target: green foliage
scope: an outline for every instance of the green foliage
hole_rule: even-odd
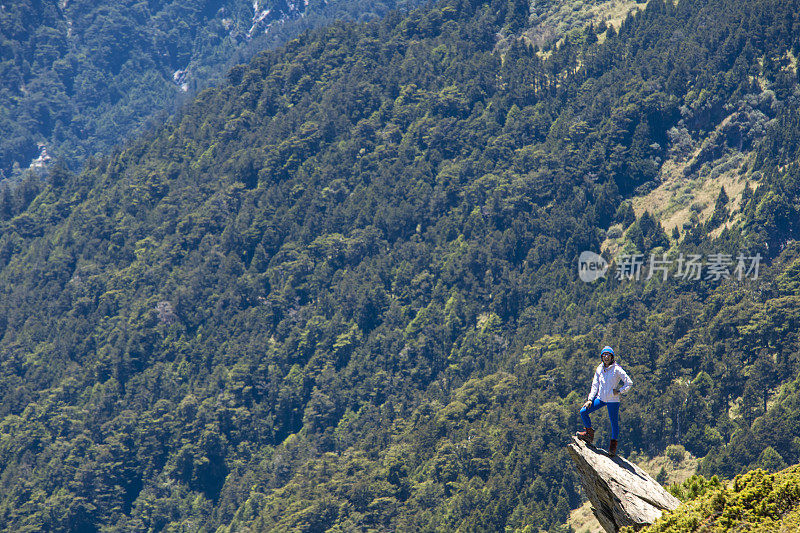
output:
[[[685,501],[677,510],[666,513],[652,525],[642,530],[648,533],[663,532],[675,533],[695,531],[699,528],[711,532],[721,532],[735,530],[762,531],[789,531],[796,523],[796,515],[800,507],[800,468],[796,466],[776,474],[769,474],[759,469],[737,476],[730,485],[723,484],[715,477],[709,480],[696,475],[681,485],[671,487],[672,492]]]
[[[685,457],[685,448],[681,445],[671,445],[666,448],[665,453],[667,457],[671,460],[676,463],[680,463]]]
[[[179,108],[188,96],[218,81],[226,70],[238,62],[246,61],[260,50],[283,44],[309,28],[318,27],[340,18],[366,20],[407,5],[406,1],[378,3],[350,0],[315,2],[262,0],[254,4],[249,0],[187,3],[173,0],[150,2],[132,0],[83,3],[58,0],[31,1],[23,0],[7,3],[0,12],[0,132],[0,180],[18,177],[40,154],[40,146],[46,146],[47,154],[76,171],[87,158],[106,151]],[[230,71],[231,80],[244,67]]]
[[[674,248],[653,216],[635,217],[625,199],[652,182],[676,124],[699,137],[722,121],[724,111],[764,92],[751,76],[778,87],[789,83],[772,64],[759,71],[757,58],[779,56],[796,44],[798,8],[793,2],[654,2],[600,42],[569,39],[545,60],[512,32],[522,29],[523,3],[450,1],[367,24],[339,24],[305,35],[230,71],[225,85],[201,92],[175,121],[91,164],[78,175],[54,172],[46,183],[1,194],[0,260],[0,416],[0,523],[8,530],[270,529],[491,530],[556,529],[580,502],[577,480],[564,448],[591,378],[599,345],[612,344],[636,384],[624,403],[620,452],[658,453],[675,444],[704,459],[704,472],[732,477],[756,462],[772,467],[800,462],[797,438],[800,300],[794,292],[798,276],[799,167],[784,160],[800,130],[790,90],[776,92],[776,118],[752,165],[760,184],[742,206],[742,223],[711,241],[698,225]],[[591,285],[578,281],[574,267],[581,250],[597,250],[610,223],[625,224],[639,252],[763,254],[759,280],[603,280]],[[509,48],[497,50],[495,37],[505,31]],[[696,495],[717,489],[697,480]],[[608,438],[607,428],[598,424],[598,442]]]
[[[713,213],[706,226],[709,230],[713,229],[725,222],[729,214],[727,206],[729,199],[724,187],[722,187],[716,201]]]

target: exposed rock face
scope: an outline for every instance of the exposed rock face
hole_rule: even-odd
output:
[[[657,482],[636,465],[619,456],[611,457],[604,451],[573,437],[573,443],[568,445],[570,454],[575,463],[587,496],[591,502],[595,516],[607,532],[615,533],[625,526],[633,526],[636,530],[652,523],[662,515],[662,510],[673,510],[680,504],[679,500],[670,494]]]

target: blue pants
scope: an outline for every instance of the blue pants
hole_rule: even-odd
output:
[[[620,402],[604,402],[598,399],[595,399],[590,407],[581,409],[580,414],[585,428],[591,428],[592,426],[589,414],[600,409],[604,406],[608,407],[609,416],[612,428],[611,439],[617,439],[619,434],[619,414]]]

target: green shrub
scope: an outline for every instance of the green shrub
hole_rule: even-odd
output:
[[[666,449],[666,456],[672,461],[676,463],[680,463],[684,460],[686,452],[685,448],[682,445],[678,444],[676,445],[669,445]]]

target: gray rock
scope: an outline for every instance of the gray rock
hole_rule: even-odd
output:
[[[670,494],[657,482],[636,465],[618,456],[612,457],[605,451],[589,445],[573,436],[573,442],[568,445],[570,455],[575,463],[585,492],[592,505],[595,516],[606,531],[610,533],[615,533],[625,526],[632,526],[637,530],[652,523],[661,516],[663,510],[673,510],[680,504],[679,500]]]

